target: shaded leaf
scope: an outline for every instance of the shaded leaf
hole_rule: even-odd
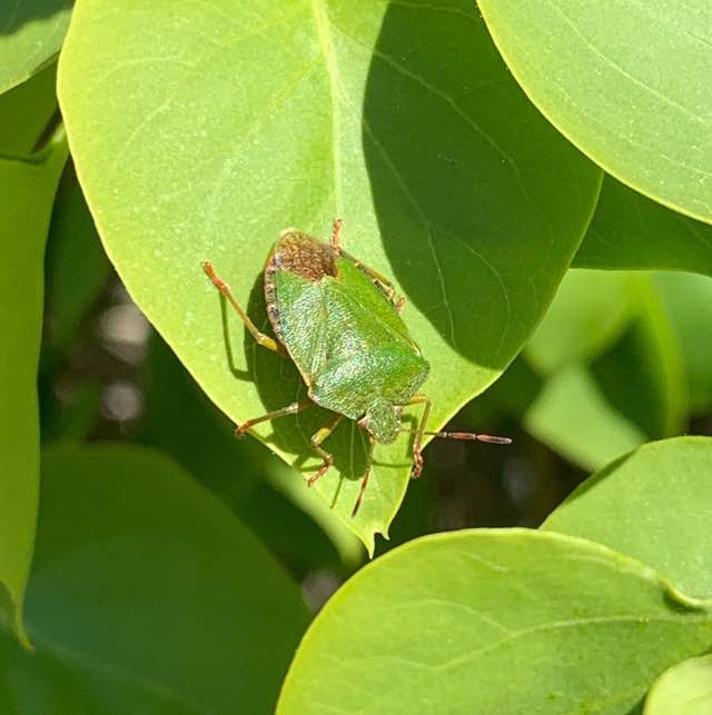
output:
[[[58,109],[54,90],[56,79],[56,64],[51,64],[30,81],[26,82],[0,97],[0,153],[6,158],[28,155],[35,146],[53,114]]]
[[[207,715],[206,711],[200,710],[176,700],[168,694],[153,689],[145,683],[134,681],[115,670],[102,670],[94,664],[78,661],[65,651],[61,658],[45,653],[28,653],[0,632],[0,677],[2,684],[0,691],[0,710],[6,715],[99,715],[124,715],[129,712],[138,715]]]
[[[236,422],[285,406],[305,394],[304,385],[289,362],[256,348],[232,314],[222,319],[219,299],[200,271],[200,260],[210,258],[260,326],[267,326],[260,278],[266,255],[280,230],[290,224],[325,238],[335,214],[343,217],[345,249],[392,279],[409,300],[403,317],[433,368],[425,390],[436,398],[430,426],[439,426],[501,373],[536,325],[577,247],[596,200],[601,175],[538,115],[512,80],[467,0],[440,8],[427,4],[262,1],[246,5],[235,0],[218,7],[195,2],[114,3],[108,8],[86,0],[78,2],[60,64],[60,96],[80,180],[108,253],[132,296],[214,402]],[[314,487],[372,552],[375,532],[386,533],[407,486],[412,454],[406,437],[377,450],[371,483],[357,518],[350,517],[365,464],[365,440],[358,429],[345,423],[324,446],[335,453],[336,468]],[[276,452],[308,474],[317,467],[308,438],[328,417],[314,410],[253,431]]]
[[[679,337],[652,276],[620,273],[609,286],[619,285],[625,305],[618,307],[619,315],[614,321],[608,316],[616,301],[594,300],[587,289],[606,273],[583,271],[581,276],[591,276],[579,284],[582,289],[561,294],[559,300],[568,300],[571,304],[559,306],[551,326],[538,333],[533,350],[525,352],[532,362],[545,366],[555,364],[554,357],[565,366],[548,375],[539,393],[527,403],[524,424],[529,432],[572,462],[588,470],[597,470],[645,441],[680,434],[687,419],[687,383]],[[577,353],[583,353],[589,360],[575,360]],[[610,343],[614,328],[618,332],[617,339]]]
[[[643,445],[635,451],[611,464],[578,487],[566,501],[554,511],[544,524],[543,528],[595,540],[644,561],[673,581],[688,594],[702,598],[712,598],[712,535],[709,528],[709,515],[712,508],[712,480],[709,473],[712,460],[712,437],[682,437]]]
[[[529,363],[539,372],[545,374],[569,364],[592,358],[613,342],[621,333],[634,312],[634,301],[628,275],[616,272],[569,270],[560,284],[555,297],[538,328],[527,344],[524,352]]]
[[[355,566],[363,557],[362,545],[312,489],[304,489],[300,475],[262,445],[247,439],[237,440],[229,422],[205,397],[166,344],[156,338],[151,341],[146,363],[144,386],[146,405],[141,438],[168,454],[232,508],[238,516],[270,549],[293,567],[313,568],[337,559],[324,535],[328,536],[344,562]],[[290,508],[290,502],[299,508]]]
[[[25,81],[45,66],[59,52],[69,21],[73,0],[6,0],[0,7],[0,94]]]
[[[55,444],[61,442],[70,442],[79,443],[85,441],[90,435],[101,413],[102,391],[100,382],[96,379],[88,379],[73,387],[68,395],[60,392],[59,396],[51,381],[55,374],[41,371],[39,388],[40,404],[40,428],[43,444]],[[46,344],[41,358],[46,362],[47,351]]]
[[[3,611],[20,637],[25,640],[22,622],[22,600],[31,560],[35,531],[39,470],[39,422],[36,383],[42,324],[43,294],[43,256],[54,192],[66,157],[66,145],[61,132],[55,135],[47,146],[35,155],[29,152],[39,138],[22,131],[8,133],[5,140],[14,144],[7,147],[17,158],[0,158],[0,184],[3,188],[3,199],[0,205],[0,333],[3,337],[3,347],[0,356],[0,384],[3,390],[0,405],[0,453],[3,457],[0,484],[0,618]],[[34,126],[34,114],[40,94],[32,90],[0,96],[0,126],[21,126],[21,117],[27,117],[29,126]],[[53,100],[45,98],[40,104],[51,109]],[[40,87],[47,89],[44,77],[37,77]]]
[[[570,461],[586,469],[595,470],[643,443],[647,437],[639,427],[622,415],[609,403],[586,366],[582,365],[572,365],[558,371],[547,380],[525,415],[523,424],[529,433]]]
[[[277,715],[340,713],[438,714],[546,712],[628,713],[643,697],[651,682],[670,665],[712,645],[712,614],[675,593],[652,569],[594,543],[545,532],[512,529],[463,531],[422,538],[390,552],[354,575],[323,608],[304,637],[283,687]]]
[[[48,245],[47,268],[47,282],[48,336],[53,347],[65,350],[75,338],[89,309],[106,283],[110,270],[110,264],[103,250],[74,172],[70,164],[65,171],[59,186],[52,215]]]
[[[712,275],[712,228],[709,224],[701,222],[666,208],[607,176],[604,180],[598,204],[589,228],[574,260],[573,266],[585,268],[622,269],[654,269],[687,271]]]
[[[43,459],[42,495],[35,562],[27,600],[29,630],[38,648],[62,660],[89,662],[104,671],[123,673],[129,682],[146,682],[151,689],[210,713],[270,713],[289,659],[308,618],[298,590],[249,531],[230,512],[174,464],[158,453],[134,447],[110,446],[87,448],[66,446],[48,450]]]
[[[708,6],[704,3],[669,4],[663,0],[650,0],[644,3],[610,0],[603,11],[597,3],[565,3],[558,0],[545,3],[526,3],[519,0],[477,0],[493,38],[511,70],[532,101],[564,135],[605,170],[634,189],[666,205],[707,222],[712,222],[712,184],[708,160],[712,152],[712,85],[708,82],[712,33]]]
[[[627,327],[620,339],[591,363],[592,374],[611,405],[632,422],[640,427],[648,437],[654,439],[678,434],[685,424],[688,406],[688,391],[679,339],[666,312],[660,296],[649,276],[635,276],[638,309],[636,317]]]
[[[654,276],[653,282],[658,291],[673,328],[678,338],[689,384],[690,409],[695,414],[702,414],[712,408],[712,371],[710,367],[710,355],[712,355],[712,281],[709,277],[674,273],[661,273]]]

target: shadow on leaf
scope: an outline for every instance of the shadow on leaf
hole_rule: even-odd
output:
[[[370,64],[363,113],[363,146],[383,245],[396,278],[412,301],[449,345],[475,364],[495,369],[504,369],[538,321],[555,288],[555,275],[565,269],[582,235],[581,216],[590,211],[591,187],[597,183],[596,170],[582,165],[581,158],[535,110],[512,79],[472,3],[462,1],[445,8],[414,4],[389,4]]]

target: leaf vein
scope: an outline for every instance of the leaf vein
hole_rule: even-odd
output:
[[[622,66],[617,63],[603,52],[581,32],[579,28],[564,11],[561,6],[552,0],[546,0],[550,7],[555,10],[572,30],[592,53],[615,71],[635,85],[659,99],[666,104],[677,109],[695,121],[700,123],[705,119],[675,100],[667,96],[658,90],[633,75]]]

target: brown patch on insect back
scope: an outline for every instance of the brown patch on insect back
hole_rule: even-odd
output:
[[[288,229],[284,231],[274,248],[267,264],[266,273],[269,269],[290,271],[310,281],[316,282],[326,276],[337,277],[337,254],[331,246],[302,233]]]
[[[267,313],[275,333],[280,342],[284,343],[278,304],[275,274],[279,271],[289,271],[301,276],[307,280],[315,282],[326,276],[336,276],[338,272],[336,262],[337,254],[331,246],[293,229],[286,229],[281,235],[268,257],[264,271],[264,290]]]

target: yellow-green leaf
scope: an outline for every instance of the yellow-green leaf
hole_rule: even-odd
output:
[[[712,614],[707,606],[694,603],[672,590],[652,569],[601,545],[548,532],[482,529],[429,536],[397,548],[358,572],[333,596],[306,632],[286,679],[277,710],[278,715],[324,715],[337,712],[343,715],[450,715],[531,713],[625,715],[640,701],[655,678],[669,666],[712,646]]]
[[[709,527],[709,516],[712,511],[712,437],[682,437],[647,444],[612,463],[583,483],[544,523],[544,528],[559,532],[592,539],[644,561],[669,578],[686,593],[701,598],[712,598],[712,533]]]
[[[670,4],[667,0],[586,2],[501,0],[478,0],[479,7],[502,55],[526,93],[548,119],[581,150],[617,179],[659,202],[703,221],[712,222],[712,176],[709,164],[712,153],[712,83],[708,80],[712,69],[712,26],[709,3],[704,0]]]
[[[687,660],[674,666],[663,674],[655,683],[646,700],[644,715],[709,715],[712,711],[712,656],[708,655]]]
[[[105,247],[130,293],[210,397],[236,422],[285,406],[306,392],[291,363],[257,347],[231,312],[223,323],[218,296],[201,271],[199,262],[210,258],[260,326],[268,325],[263,305],[261,272],[268,250],[282,229],[291,224],[325,239],[336,214],[344,218],[344,248],[394,281],[408,301],[403,317],[433,368],[425,390],[435,398],[431,427],[437,427],[502,373],[539,320],[580,241],[595,203],[601,174],[544,121],[513,82],[469,0],[448,5],[292,0],[229,1],[220,5],[170,0],[139,4],[123,0],[106,5],[79,0],[60,62],[59,92],[78,175]],[[370,485],[358,516],[350,517],[365,464],[363,434],[346,424],[324,446],[335,453],[336,467],[314,487],[372,551],[376,532],[386,534],[409,481],[411,450],[407,436],[377,450]],[[308,438],[327,419],[316,411],[256,427],[254,432],[306,476],[318,466]]]
[[[43,273],[44,251],[54,193],[66,156],[66,147],[61,130],[52,137],[47,145],[32,155],[31,150],[39,137],[29,132],[28,127],[40,132],[39,122],[47,123],[54,103],[52,96],[41,98],[41,92],[20,88],[0,97],[0,128],[13,127],[7,134],[3,148],[6,154],[0,157],[0,185],[3,191],[0,206],[0,333],[3,337],[0,355],[0,453],[2,460],[0,472],[0,620],[4,615],[21,639],[26,642],[22,620],[22,602],[31,561],[35,534],[39,473],[39,420],[36,385],[43,312]],[[35,79],[42,89],[49,89],[44,77],[40,76]],[[41,106],[50,110],[39,117],[34,113]]]

